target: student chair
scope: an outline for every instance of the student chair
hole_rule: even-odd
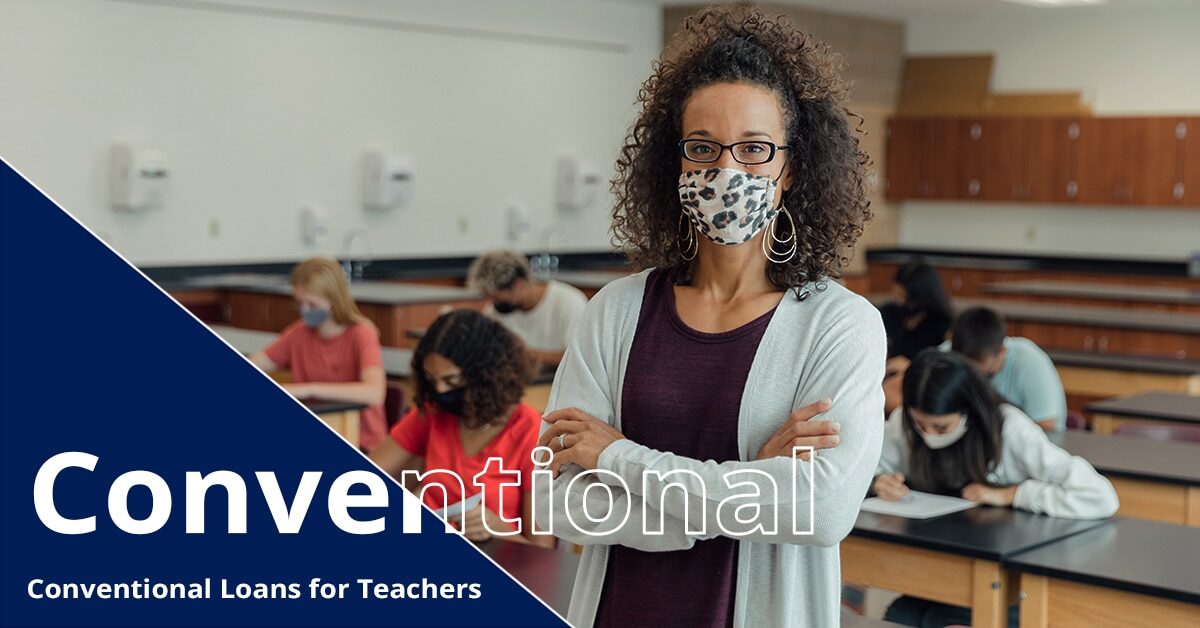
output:
[[[1170,441],[1200,444],[1200,426],[1168,424],[1151,424],[1130,423],[1117,426],[1113,435],[1140,438],[1158,441]]]
[[[389,380],[387,383],[384,405],[385,415],[389,429],[402,418],[406,410],[408,394],[404,387],[401,383]]]

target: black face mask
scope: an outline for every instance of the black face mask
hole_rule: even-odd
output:
[[[510,302],[504,301],[498,301],[493,303],[493,307],[496,312],[500,314],[508,314],[517,310],[518,309],[516,305]]]
[[[444,392],[431,392],[429,396],[433,402],[445,411],[460,417],[464,415],[464,399],[465,387],[460,387]]]

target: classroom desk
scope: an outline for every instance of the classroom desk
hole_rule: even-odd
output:
[[[244,355],[248,355],[269,345],[279,335],[274,333],[254,330],[249,330],[223,325],[209,325],[211,330]],[[392,347],[382,347],[385,372],[390,379],[407,380],[411,374],[412,350]],[[526,388],[522,401],[542,413],[546,408],[554,376],[554,372],[543,372],[534,380],[533,384]]]
[[[1094,432],[1102,434],[1112,434],[1119,425],[1130,423],[1178,423],[1200,426],[1200,396],[1175,393],[1154,391],[1135,395],[1115,398],[1088,404],[1087,411],[1092,414]]]
[[[334,401],[319,399],[303,399],[299,401],[331,428],[350,443],[356,446],[360,443],[360,411],[366,407],[363,403]]]
[[[1006,567],[1020,576],[1021,610],[1021,628],[1040,628],[1048,626],[1120,626],[1171,627],[1200,626],[1200,530],[1135,519],[1118,518],[1092,530],[1008,558]]]
[[[278,337],[278,333],[244,329],[223,325],[208,325],[211,330],[244,355],[248,355],[266,347]],[[383,346],[382,350],[385,372],[390,379],[407,379],[411,373],[412,350]]]
[[[1005,295],[1042,301],[1063,302],[1132,307],[1159,307],[1173,311],[1195,312],[1200,311],[1200,290],[1180,287],[1069,281],[1034,280],[1030,281],[1012,281],[984,284],[981,291],[990,295]]]
[[[566,617],[580,556],[574,552],[561,549],[550,549],[495,539],[491,539],[479,545],[482,551],[535,595],[562,616]]]
[[[1200,527],[1200,451],[1192,444],[1154,441],[1129,437],[1116,437],[1074,430],[1050,434],[1049,439],[1073,455],[1081,456],[1110,480],[1117,492],[1120,502],[1119,514],[1123,516]]]
[[[1068,398],[1069,407],[1081,409],[1089,403],[1117,395],[1129,395],[1156,390],[1200,395],[1200,360],[1184,360],[1160,357],[1099,353],[1049,348],[1046,352],[1054,363]]]
[[[1104,521],[1083,521],[1055,518],[1007,508],[976,507],[972,509],[926,520],[916,520],[864,512],[860,513],[851,535],[841,542],[842,577],[847,582],[879,587],[925,599],[972,608],[972,625],[978,628],[1006,626],[1008,604],[1015,602],[1015,594],[1002,563],[1008,556],[1103,525]]]
[[[382,344],[389,347],[411,348],[414,342],[405,336],[405,329],[415,326],[427,326],[445,311],[457,308],[481,310],[486,302],[478,292],[456,287],[382,281],[363,281],[350,283],[350,292],[363,315],[373,322],[379,331]],[[278,332],[297,319],[298,315],[287,276],[242,273],[190,278],[181,284],[186,288],[218,291],[227,310],[229,324],[238,328]]]

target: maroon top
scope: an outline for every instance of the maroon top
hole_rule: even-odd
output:
[[[714,334],[693,330],[678,317],[671,278],[667,272],[656,270],[649,274],[624,380],[620,426],[625,437],[646,447],[700,460],[730,461],[738,459],[738,420],[745,381],[761,340],[775,309],[732,331]],[[669,627],[732,626],[738,546],[734,538],[722,537],[697,542],[692,549],[672,552],[644,552],[622,546],[611,546],[595,626],[621,628],[640,626]]]

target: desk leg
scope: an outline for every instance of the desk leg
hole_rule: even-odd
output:
[[[976,628],[1004,628],[1007,624],[1007,597],[1004,586],[1005,578],[1001,567],[995,562],[976,559],[973,565],[972,596],[972,626]]]
[[[1048,624],[1048,609],[1049,593],[1048,578],[1044,576],[1022,573],[1020,577],[1021,600],[1020,605],[1020,628],[1045,628]]]
[[[1200,487],[1193,486],[1188,488],[1186,510],[1185,525],[1192,527],[1200,527]]]
[[[330,413],[319,415],[320,418],[331,428],[354,446],[358,448],[360,441],[360,413],[357,409],[349,411]]]

